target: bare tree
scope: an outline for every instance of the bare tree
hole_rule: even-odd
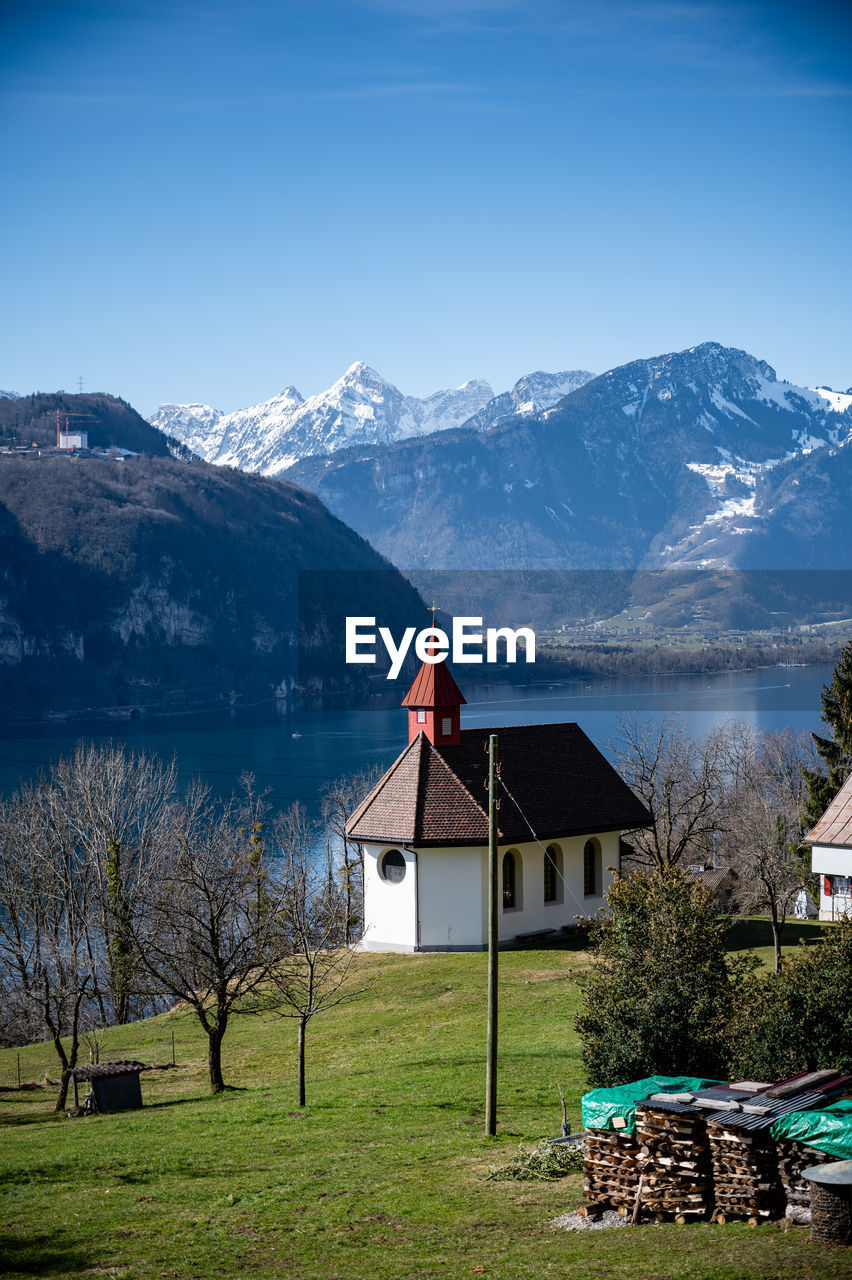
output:
[[[346,939],[349,925],[347,887],[345,883],[330,883],[320,864],[313,858],[318,830],[308,821],[304,808],[297,803],[281,817],[275,831],[275,843],[282,862],[282,880],[286,887],[279,914],[279,925],[287,956],[269,970],[270,987],[256,1006],[258,1010],[273,1012],[279,1017],[298,1020],[298,1106],[306,1106],[305,1062],[307,1025],[313,1017],[363,993],[373,984],[352,985],[352,973],[354,954]]]
[[[787,916],[799,892],[807,885],[811,873],[800,847],[805,831],[804,807],[807,792],[805,771],[813,756],[809,735],[787,732],[766,735],[755,734],[731,794],[731,809],[735,816],[724,839],[725,853],[742,877],[741,903],[745,909],[768,912],[772,929],[776,973],[782,966],[781,933]]]
[[[685,862],[712,861],[717,840],[727,821],[727,804],[732,764],[737,756],[737,730],[728,724],[701,739],[690,738],[676,714],[657,722],[630,717],[621,717],[616,748],[617,768],[651,814],[653,825],[630,835],[640,860],[662,869]]]
[[[211,1093],[219,1093],[225,1088],[222,1070],[222,1044],[230,1019],[240,1009],[240,1003],[265,982],[273,965],[282,958],[283,942],[279,921],[282,899],[281,882],[273,870],[275,860],[266,857],[262,841],[263,821],[256,795],[248,795],[244,803],[217,808],[204,788],[198,784],[174,811],[170,844],[158,851],[148,913],[133,929],[141,959],[159,992],[189,1005],[195,1012],[208,1038],[208,1064]]]
[[[85,860],[64,821],[62,807],[56,791],[45,784],[26,788],[0,807],[0,985],[13,1008],[13,1021],[31,1040],[47,1036],[53,1044],[62,1068],[56,1110],[64,1110],[71,1072],[77,1063],[81,1031],[95,978],[89,938],[90,908]]]
[[[67,823],[85,854],[92,886],[92,900],[105,963],[95,990],[102,1025],[125,1023],[142,1012],[138,998],[134,1004],[134,980],[139,968],[133,941],[134,923],[145,905],[158,847],[167,837],[176,788],[176,764],[145,753],[128,753],[121,744],[98,745],[79,743],[72,757],[61,760],[52,770],[51,781]]]
[[[326,846],[329,875],[339,877],[342,886],[345,924],[344,940],[347,946],[360,934],[363,918],[363,851],[361,845],[350,840],[346,831],[346,824],[354,811],[379,780],[382,770],[377,766],[335,779],[325,788],[322,797],[322,817],[326,831]]]

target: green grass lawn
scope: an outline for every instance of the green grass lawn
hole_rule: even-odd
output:
[[[569,945],[502,954],[498,1138],[483,1133],[486,963],[483,954],[359,958],[377,980],[370,993],[313,1021],[308,1038],[308,1107],[301,1113],[295,1105],[295,1026],[290,1022],[235,1020],[223,1045],[227,1093],[207,1097],[203,1037],[193,1017],[183,1012],[106,1033],[106,1043],[162,1059],[172,1027],[176,1036],[178,1068],[142,1075],[144,1110],[77,1120],[52,1115],[53,1089],[0,1092],[0,1271],[12,1276],[211,1277],[293,1277],[297,1280],[432,1280],[477,1275],[512,1280],[522,1277],[604,1277],[608,1280],[747,1280],[852,1276],[852,1251],[826,1250],[810,1243],[806,1229],[783,1231],[776,1225],[657,1225],[609,1232],[567,1233],[552,1229],[551,1218],[581,1203],[580,1175],[554,1183],[487,1181],[489,1169],[560,1129],[558,1086],[563,1086],[575,1128],[584,1085],[579,1047],[570,1022],[578,1004],[577,976],[588,961],[581,948]],[[20,1051],[24,1079],[42,1075],[49,1060],[42,1045]],[[14,1050],[0,1055],[0,1079],[15,1069]]]

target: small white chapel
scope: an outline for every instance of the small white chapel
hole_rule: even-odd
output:
[[[402,705],[408,708],[409,744],[349,818],[347,836],[362,847],[364,858],[364,927],[360,948],[377,952],[476,951],[487,948],[488,833],[487,804],[489,734],[498,736],[499,782],[498,839],[500,875],[500,942],[509,942],[560,933],[603,908],[605,893],[618,869],[622,833],[649,825],[650,815],[628,786],[576,723],[461,729],[461,709],[465,702],[446,662],[424,662]]]

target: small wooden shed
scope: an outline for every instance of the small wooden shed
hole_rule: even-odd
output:
[[[131,1060],[126,1060],[75,1068],[72,1073],[76,1105],[78,1105],[78,1081],[90,1083],[98,1111],[103,1113],[139,1108],[143,1106],[139,1074],[151,1068],[146,1064]]]

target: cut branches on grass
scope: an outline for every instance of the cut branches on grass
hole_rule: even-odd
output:
[[[553,1143],[545,1139],[529,1152],[520,1146],[517,1154],[505,1165],[492,1168],[487,1176],[490,1181],[554,1181],[583,1170],[583,1147],[560,1143]]]

